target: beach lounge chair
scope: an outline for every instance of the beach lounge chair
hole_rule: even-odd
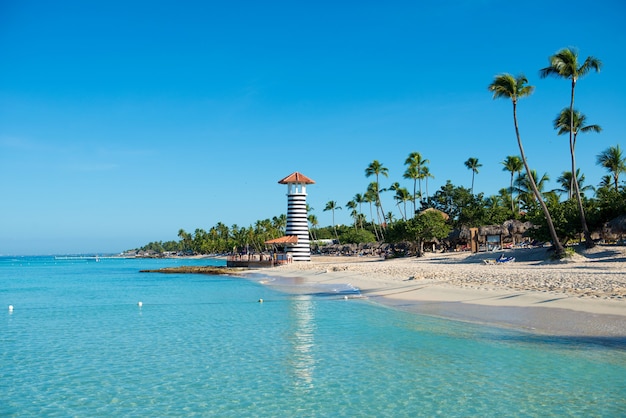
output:
[[[506,263],[515,261],[515,257],[505,257],[502,253],[498,259],[496,259],[496,262],[501,263]]]

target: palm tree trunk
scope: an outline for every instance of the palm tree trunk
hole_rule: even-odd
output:
[[[511,197],[512,211],[513,216],[515,213],[515,204],[513,194],[513,179],[514,175],[513,171],[511,171],[510,188]]]
[[[522,160],[533,192],[541,207],[544,214],[553,243],[556,257],[562,257],[565,253],[565,249],[559,240],[549,211],[539,191],[529,168],[525,155],[519,132],[519,131],[516,113],[516,101],[513,101],[513,115],[517,140]]]
[[[374,231],[377,241],[381,240],[380,239],[376,226],[376,224],[374,220],[372,209],[372,205],[370,201],[370,216],[372,221],[372,225],[374,229]]]
[[[382,231],[384,222],[385,224],[386,222],[384,212],[382,205],[382,203],[380,197],[380,187],[378,173],[376,176],[376,190],[378,202],[377,208],[379,204],[382,215],[382,218],[383,224],[381,224],[381,233]]]
[[[587,249],[592,248],[596,245],[593,241],[587,224],[581,197],[576,173],[575,152],[575,139],[576,137],[574,133],[574,116],[573,112],[574,106],[574,99],[576,79],[573,76],[572,81],[571,99],[570,110],[570,129],[569,133],[572,173],[573,192],[575,193],[577,201],[581,224],[585,240],[585,246]]]
[[[413,214],[415,214],[416,210],[416,184],[417,180],[415,178],[414,180],[413,197]],[[421,188],[421,184],[420,182],[420,186]]]

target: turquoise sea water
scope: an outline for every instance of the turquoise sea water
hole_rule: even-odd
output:
[[[231,417],[254,416],[537,416],[626,416],[626,348],[610,343],[533,335],[422,316],[378,306],[364,299],[343,299],[341,291],[350,292],[349,287],[300,289],[297,294],[281,293],[254,280],[218,276],[138,273],[140,269],[186,264],[222,264],[216,260],[56,260],[52,257],[0,258],[0,416],[210,416]]]

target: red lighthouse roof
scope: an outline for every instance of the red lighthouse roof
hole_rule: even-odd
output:
[[[298,172],[295,172],[284,178],[278,182],[279,184],[300,183],[310,184],[314,184],[315,182],[311,179]]]

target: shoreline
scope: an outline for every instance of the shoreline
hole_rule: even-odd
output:
[[[362,296],[376,303],[409,312],[454,320],[514,329],[539,334],[578,338],[609,339],[626,346],[626,247],[600,246],[590,250],[581,250],[569,261],[549,262],[546,248],[505,250],[489,253],[452,253],[430,254],[424,257],[386,260],[370,257],[313,256],[311,262],[297,263],[272,268],[248,270],[240,276],[260,276],[281,279],[276,282],[262,281],[267,285],[275,286],[280,290],[281,286],[326,285],[350,285],[359,289]],[[495,260],[500,254],[515,257],[516,261],[509,263],[486,264],[485,260]]]

